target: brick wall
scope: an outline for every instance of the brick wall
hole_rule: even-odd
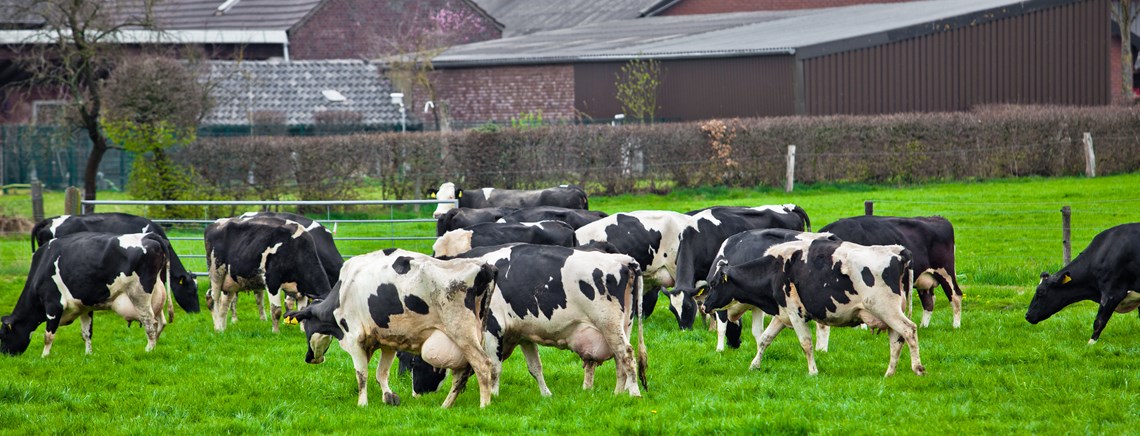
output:
[[[306,20],[290,31],[290,55],[292,59],[304,60],[323,59],[351,59],[372,58],[395,52],[394,43],[406,44],[410,35],[420,34],[428,23],[428,15],[445,7],[475,16],[483,29],[479,32],[473,31],[477,26],[468,26],[466,33],[457,36],[451,43],[466,43],[501,38],[501,32],[491,20],[476,12],[466,2],[458,0],[392,0],[380,2],[372,0],[331,0],[322,5]]]
[[[528,111],[541,111],[544,120],[564,120],[574,118],[574,69],[572,65],[542,65],[538,66],[513,66],[444,70],[436,71],[435,84],[439,98],[448,102],[452,118],[457,125],[470,125],[492,120],[502,124],[509,123],[510,119]]]
[[[914,0],[683,0],[658,14],[662,16],[706,14],[734,12],[823,8],[875,3],[892,3],[905,2]]]

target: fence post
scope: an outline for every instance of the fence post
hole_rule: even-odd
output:
[[[794,185],[795,161],[795,157],[796,145],[788,145],[786,179],[785,191],[789,193],[793,191]]]
[[[868,200],[864,202],[865,215],[870,216],[874,215],[874,203],[875,202]]]
[[[43,185],[39,180],[31,182],[31,194],[33,217],[34,222],[38,223],[45,218],[43,202]]]
[[[1085,173],[1087,177],[1096,177],[1096,163],[1092,137],[1090,132],[1085,132],[1083,141],[1085,146],[1086,166]]]
[[[1061,211],[1062,217],[1062,225],[1063,263],[1067,265],[1071,259],[1071,207],[1066,205],[1062,207]]]
[[[64,210],[66,215],[77,215],[81,214],[80,207],[81,207],[80,198],[80,189],[73,186],[67,188],[65,192],[65,201]]]

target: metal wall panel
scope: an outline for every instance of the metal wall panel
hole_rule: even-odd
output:
[[[1108,1],[1089,0],[968,27],[960,28],[874,47],[804,59],[805,107],[808,114],[873,114],[918,111],[948,111],[967,110],[981,104],[1017,103],[1023,104],[1101,105],[1111,103],[1109,65],[1110,35]]]

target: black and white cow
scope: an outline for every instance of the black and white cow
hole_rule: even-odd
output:
[[[382,389],[385,404],[398,405],[401,399],[389,388],[388,379],[391,365],[397,351],[408,351],[418,354],[431,365],[456,370],[451,391],[443,404],[445,408],[452,405],[473,371],[479,383],[481,407],[488,406],[498,375],[495,365],[482,348],[482,333],[494,287],[495,268],[481,261],[468,259],[442,260],[403,250],[390,249],[350,258],[344,265],[342,279],[326,299],[287,315],[300,321],[305,331],[309,347],[305,361],[314,364],[322,363],[332,337],[338,339],[340,345],[352,358],[359,390],[358,405],[367,405],[368,364],[376,350],[382,352],[375,376]]]
[[[729,306],[734,301],[755,306],[775,317],[758,341],[758,353],[751,366],[757,368],[764,351],[778,333],[788,325],[794,328],[807,359],[809,376],[817,373],[807,321],[811,320],[831,326],[854,326],[863,323],[874,329],[889,330],[890,360],[885,376],[894,375],[904,339],[909,347],[912,371],[921,376],[926,372],[920,360],[916,325],[905,315],[906,295],[911,285],[910,251],[899,245],[883,246],[864,246],[852,243],[818,239],[786,242],[770,247],[761,258],[743,264],[718,266],[716,272],[720,279],[711,280],[701,309],[706,313]]]
[[[572,350],[582,358],[585,371],[582,389],[591,389],[594,379],[594,368],[613,357],[616,367],[615,394],[625,392],[632,396],[639,397],[638,378],[646,385],[647,354],[640,324],[637,362],[630,344],[634,309],[640,306],[642,282],[638,263],[629,256],[582,249],[514,243],[508,246],[479,248],[463,255],[493,264],[497,267],[496,291],[492,297],[484,344],[487,353],[500,363],[511,355],[516,346],[522,349],[530,372],[535,379],[543,396],[552,395],[544,379],[537,346],[541,345]],[[412,359],[413,388],[416,395],[436,390],[446,375],[417,359]]]
[[[555,220],[564,222],[571,226],[575,230],[595,221],[599,220],[608,216],[605,212],[549,206],[538,206],[518,209],[505,215],[498,222],[518,223],[521,222],[536,222],[548,220]]]
[[[822,228],[820,232],[830,232],[842,240],[864,245],[902,245],[911,251],[915,282],[923,309],[921,327],[928,327],[934,306],[933,288],[937,285],[941,286],[951,304],[953,312],[953,328],[959,328],[961,324],[961,304],[963,293],[956,279],[955,266],[955,243],[953,226],[947,219],[938,216],[926,217],[859,216],[838,220]]]
[[[336,246],[332,232],[318,222],[304,216],[286,212],[273,212],[261,211],[245,213],[235,219],[246,220],[258,217],[272,217],[297,222],[311,235],[316,247],[318,256],[330,284],[335,284],[339,279],[339,273],[344,261],[342,256]],[[255,297],[261,321],[267,320],[264,304],[264,289],[257,289],[252,291]],[[236,323],[238,319],[236,308],[238,299],[236,295],[231,304],[230,310],[232,323]],[[207,292],[206,301],[208,310],[213,310],[213,297]],[[285,306],[288,310],[292,310],[292,296],[286,296]]]
[[[1096,235],[1085,250],[1069,263],[1052,275],[1043,272],[1026,314],[1026,321],[1036,325],[1071,304],[1085,300],[1098,302],[1099,308],[1093,324],[1093,331],[1089,344],[1095,343],[1114,312],[1126,313],[1140,308],[1140,223],[1130,223],[1112,227]]]
[[[768,249],[781,243],[799,240],[825,239],[838,242],[839,239],[828,233],[808,233],[784,229],[764,229],[741,232],[726,239],[720,248],[705,279],[698,281],[698,288],[707,290],[707,284],[719,278],[717,265],[721,268],[733,265],[741,265],[763,257]],[[717,335],[716,352],[723,352],[726,342],[733,348],[740,348],[740,317],[746,312],[752,312],[752,333],[758,345],[763,328],[764,312],[751,305],[737,302],[729,306],[728,310],[717,312]],[[815,346],[816,351],[827,351],[829,330],[825,324],[816,323],[817,331]],[[771,277],[756,277],[758,287],[766,289],[772,286],[763,280],[770,280]],[[753,363],[753,369],[759,366],[760,358],[759,353]],[[729,328],[734,325],[739,326],[735,329]]]
[[[506,207],[472,208],[461,207],[459,208],[452,208],[442,215],[437,216],[436,235],[438,237],[449,231],[471,226],[476,224],[488,222],[494,222],[519,209]]]
[[[461,229],[450,231],[437,239],[433,246],[434,255],[451,257],[459,255],[477,247],[493,246],[511,243],[527,243],[543,245],[554,245],[566,247],[576,247],[575,231],[572,227],[562,221],[542,221],[531,223],[482,223]]]
[[[169,242],[155,233],[140,233],[121,235],[109,233],[81,232],[58,237],[41,246],[34,254],[28,278],[12,313],[0,318],[0,352],[11,355],[23,354],[29,345],[31,333],[46,321],[43,356],[48,356],[56,333],[60,325],[67,325],[80,318],[86,353],[91,354],[93,310],[113,310],[128,321],[137,321],[144,327],[147,337],[146,351],[152,351],[167,322],[163,308],[168,301],[164,284],[169,278]]]
[[[613,245],[620,253],[628,255],[637,260],[644,272],[645,283],[644,316],[650,316],[656,304],[659,289],[663,287],[672,287],[675,282],[677,263],[677,254],[681,234],[693,218],[683,213],[668,211],[636,211],[627,213],[617,213],[579,228],[575,233],[579,245],[586,245],[594,242],[603,241]]]
[[[212,311],[215,331],[225,331],[227,315],[238,292],[264,289],[269,292],[274,332],[278,332],[282,308],[281,290],[298,297],[322,298],[330,292],[331,287],[319,256],[313,236],[299,223],[274,217],[265,216],[245,219],[225,218],[210,224],[205,231],[205,244],[210,283],[210,293],[215,299]]]
[[[448,199],[458,200],[458,207],[475,208],[504,207],[518,208],[542,206],[554,206],[575,209],[589,209],[587,194],[582,188],[574,185],[561,185],[556,187],[539,190],[519,190],[486,188],[465,191],[456,187],[452,182],[442,183],[439,189],[429,191],[429,197],[443,200]],[[433,215],[437,219],[455,206],[454,205],[440,203]]]
[[[706,277],[723,242],[730,237],[744,231],[759,229],[784,229],[800,231],[810,231],[810,221],[804,209],[793,204],[752,207],[739,207],[719,206],[688,212],[693,219],[681,234],[677,255],[677,275],[674,289],[665,293],[670,298],[670,308],[682,330],[691,329],[696,317],[697,305],[692,298],[698,287],[698,282]],[[735,336],[739,339],[740,329],[739,323],[732,323]]]
[[[36,251],[37,244],[42,246],[52,239],[79,232],[100,232],[117,234],[154,233],[164,239],[169,240],[162,227],[143,217],[122,213],[98,213],[82,215],[65,215],[48,218],[36,224],[31,233],[32,251]],[[167,254],[171,263],[171,282],[168,289],[177,305],[190,314],[200,310],[196,277],[186,269],[172,248]]]

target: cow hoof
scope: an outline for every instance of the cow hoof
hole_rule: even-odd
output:
[[[1090,339],[1088,343],[1088,345],[1095,345],[1097,343],[1097,339]]]
[[[913,368],[913,369],[917,377],[918,376],[923,376],[927,373],[923,365],[919,365]]]
[[[388,392],[383,394],[383,401],[387,404],[394,406],[399,406],[401,401],[399,396],[392,392]]]
[[[884,375],[884,378],[892,377],[895,373],[895,370],[891,369],[888,369]]]

